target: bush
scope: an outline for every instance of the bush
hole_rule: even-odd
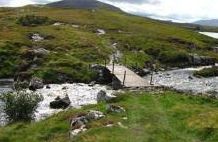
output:
[[[6,117],[9,122],[9,123],[21,121],[29,121],[33,119],[34,117],[34,112],[35,112],[39,102],[43,100],[42,96],[39,95],[34,93],[30,93],[23,91],[18,91],[20,92],[10,93],[6,93],[1,95],[0,98],[4,105],[3,106],[3,110],[6,115]]]
[[[19,18],[17,23],[22,25],[23,26],[35,26],[40,25],[49,24],[49,20],[48,17],[41,16],[29,15],[25,15],[27,16],[23,16]]]

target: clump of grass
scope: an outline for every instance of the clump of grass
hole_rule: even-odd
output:
[[[51,22],[48,17],[42,16],[31,15],[28,15],[20,17],[17,21],[17,23],[23,26],[37,26],[41,25],[50,24]]]

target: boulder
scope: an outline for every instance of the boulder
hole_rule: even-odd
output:
[[[71,102],[68,95],[65,95],[67,96],[63,98],[57,97],[54,101],[50,102],[50,108],[55,109],[66,109],[71,103]]]
[[[215,65],[216,61],[216,59],[211,57],[204,56],[200,56],[195,54],[196,55],[190,55],[189,60],[190,64],[197,66],[204,66],[211,65]]]
[[[85,126],[88,122],[88,121],[85,116],[79,116],[81,117],[77,117],[71,120],[71,125],[70,123],[71,127],[71,130],[74,130],[83,127],[81,126]]]
[[[108,96],[106,92],[102,90],[97,94],[97,102],[108,101],[112,99],[112,97]]]
[[[46,85],[46,89],[50,89],[52,88],[48,85]]]
[[[36,89],[40,89],[44,87],[43,80],[39,78],[35,77],[30,80],[29,89],[35,91]]]
[[[113,77],[108,69],[103,66],[95,64],[94,64],[92,65],[91,66],[91,70],[97,73],[97,75],[95,79],[96,83],[103,84],[108,84],[112,82],[112,79]]]
[[[121,113],[126,111],[123,107],[114,105],[107,105],[106,109],[108,112],[112,112]]]
[[[118,80],[116,76],[113,76],[112,80],[112,84],[111,84],[113,89],[116,90],[122,89],[123,87],[123,85],[119,79]]]

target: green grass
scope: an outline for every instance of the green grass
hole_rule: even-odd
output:
[[[218,40],[207,37],[187,28],[184,28],[180,26],[131,15],[122,12],[100,9],[93,12],[89,10],[67,9],[62,9],[45,7],[28,6],[20,8],[0,8],[0,55],[3,56],[3,50],[11,54],[0,63],[5,69],[0,69],[0,77],[13,76],[22,61],[28,61],[22,56],[24,52],[33,49],[31,47],[44,48],[50,51],[49,55],[37,62],[37,68],[33,69],[29,68],[25,71],[37,76],[47,76],[44,74],[50,74],[49,70],[54,70],[53,73],[55,74],[60,72],[65,74],[70,77],[72,81],[76,81],[87,82],[87,80],[91,80],[92,76],[88,73],[87,68],[88,64],[97,63],[104,63],[105,58],[109,63],[109,56],[113,53],[111,46],[114,42],[118,43],[118,48],[124,55],[120,61],[127,64],[130,67],[137,65],[142,68],[144,66],[144,62],[152,60],[157,60],[159,65],[176,66],[180,66],[187,65],[187,55],[192,52],[213,57],[218,58],[217,54],[213,53],[210,48],[218,44]],[[23,26],[17,23],[19,18],[28,14],[43,17],[48,17],[48,21],[58,21],[66,24],[59,26],[54,26],[46,24],[31,27]],[[37,32],[42,35],[55,37],[51,39],[35,43],[28,39],[28,34]],[[95,33],[98,28],[106,30],[106,35],[99,36]],[[78,63],[82,64],[80,69],[74,68]],[[81,26],[78,28],[73,28],[72,23]],[[194,51],[190,50],[190,46],[195,46],[196,50]],[[44,78],[47,80],[52,80],[56,82],[56,78]],[[15,49],[7,49],[12,44]],[[85,74],[85,78],[80,77]],[[72,70],[73,74],[68,72]]]
[[[214,66],[214,67],[202,69],[202,70],[194,72],[194,75],[198,77],[214,77],[218,76],[218,67],[216,66]]]
[[[100,110],[106,113],[107,116],[99,121],[95,121],[88,124],[89,130],[79,135],[72,141],[83,142],[128,142],[136,141],[137,142],[192,142],[200,141],[207,142],[213,142],[218,141],[218,101],[210,99],[193,96],[189,96],[168,91],[163,93],[153,93],[137,92],[120,94],[118,98],[114,100],[111,103],[122,106],[127,110],[125,113],[118,114],[114,113],[107,113],[106,112],[104,103],[85,107],[80,110],[72,110],[60,113],[40,122],[27,124],[20,123],[0,128],[0,141],[9,142],[29,142],[27,141],[36,142],[43,142],[47,141],[52,142],[62,142],[69,141],[68,137],[69,123],[69,118],[76,115],[91,109]],[[103,126],[109,122],[114,122],[114,127],[105,127]],[[126,128],[121,128],[116,124],[120,121]],[[122,117],[127,117],[127,120],[123,120]]]

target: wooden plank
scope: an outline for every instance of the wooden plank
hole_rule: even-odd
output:
[[[113,74],[118,78],[120,82],[123,82],[124,78],[124,74],[126,71],[126,75],[124,85],[126,87],[147,87],[151,86],[149,82],[150,81],[147,81],[143,78],[138,75],[126,67],[121,65],[115,65],[114,68],[114,72]],[[108,65],[106,66],[112,73],[113,71],[113,65]]]

